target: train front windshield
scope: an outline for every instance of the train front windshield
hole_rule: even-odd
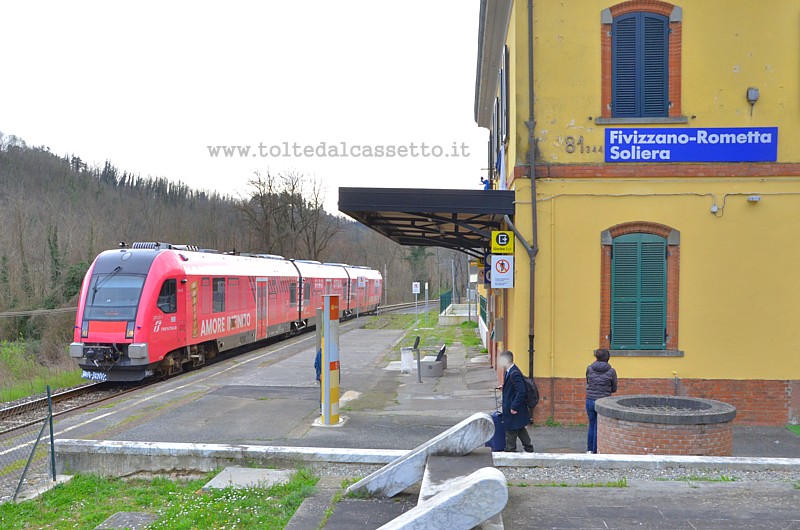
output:
[[[134,275],[113,272],[105,274],[96,274],[92,276],[84,311],[83,320],[130,321],[135,320],[142,289],[146,276],[142,275]]]

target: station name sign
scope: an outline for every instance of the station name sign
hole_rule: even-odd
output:
[[[605,162],[616,163],[679,162],[772,162],[777,160],[778,127],[748,127],[746,128],[609,128],[605,130]]]

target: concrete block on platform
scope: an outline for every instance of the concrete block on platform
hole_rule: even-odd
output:
[[[437,361],[422,361],[420,369],[422,377],[441,377],[444,372],[444,365],[442,361]]]
[[[426,355],[421,359],[421,363],[432,362],[437,362],[437,355]],[[443,355],[441,361],[445,370],[448,368],[447,359],[447,355]]]
[[[228,487],[239,488],[251,488],[255,487],[264,488],[268,488],[274,485],[289,482],[294,471],[288,470],[262,469],[233,466],[224,469],[203,487],[202,489],[206,491],[212,489],[223,489]]]
[[[156,521],[157,517],[153,514],[142,512],[117,512],[95,528],[95,530],[136,530],[143,529]]]

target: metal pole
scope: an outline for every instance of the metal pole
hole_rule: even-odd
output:
[[[470,284],[471,286],[470,277],[470,273],[469,256],[467,256],[467,275],[466,273],[467,279],[467,284],[466,293],[468,309],[468,322],[471,322],[471,301]]]
[[[425,318],[426,328],[428,324],[428,310],[429,312],[428,303],[429,298],[428,295],[428,291],[429,287],[428,282],[425,282],[425,312],[426,320]]]
[[[55,461],[54,435],[53,432],[53,416],[51,394],[51,390],[49,385],[47,385],[48,411],[49,424],[50,434],[50,451],[51,461],[52,477],[53,481],[57,480]]]
[[[452,272],[451,296],[451,304],[455,302],[455,259],[453,258],[452,260],[451,258]]]
[[[420,351],[418,347],[415,347],[415,351],[417,360],[417,365],[418,383],[422,383],[423,382],[421,376],[421,358]]]

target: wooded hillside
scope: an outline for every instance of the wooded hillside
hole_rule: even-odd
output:
[[[199,190],[161,177],[143,177],[115,167],[110,161],[99,167],[88,166],[78,155],[58,155],[43,147],[31,147],[17,137],[0,134],[0,238],[0,311],[63,307],[73,305],[87,267],[99,252],[116,247],[120,241],[160,241],[228,251],[280,254],[288,258],[313,259],[370,266],[386,274],[388,304],[414,300],[410,286],[412,281],[430,282],[431,296],[451,287],[451,259],[455,258],[456,285],[466,284],[464,256],[445,250],[404,248],[357,223],[323,211],[324,176],[318,180],[298,173],[276,174],[255,172],[245,197]],[[0,319],[0,340],[37,339],[46,334],[46,325],[31,318]],[[64,336],[71,332],[70,318],[60,318],[59,329],[70,322]]]

